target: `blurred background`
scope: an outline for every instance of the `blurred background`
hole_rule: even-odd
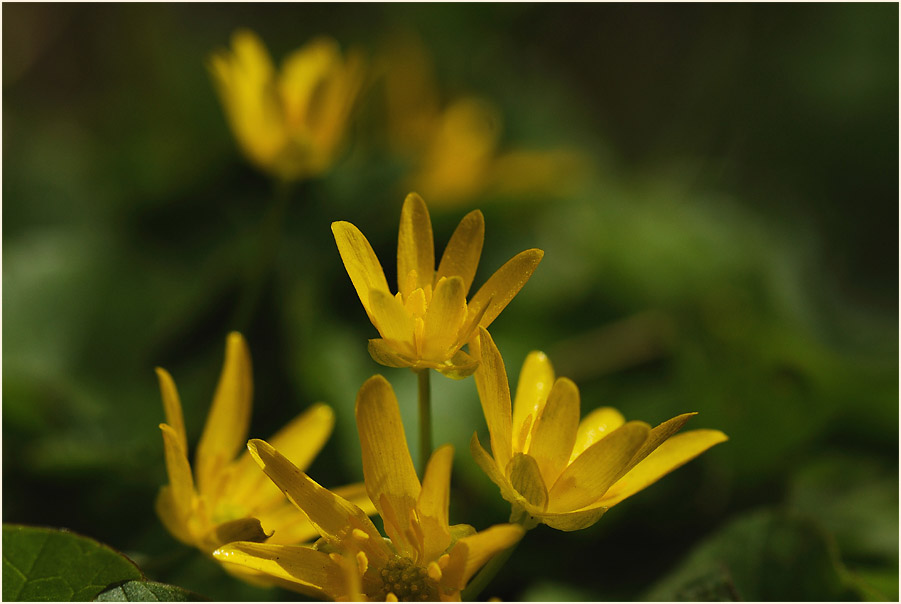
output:
[[[772,599],[777,600],[898,599],[898,6],[894,4],[706,5],[141,5],[3,5],[3,521],[73,529],[123,550],[153,579],[186,587],[212,599],[295,599],[294,593],[246,586],[167,534],[153,511],[154,497],[166,479],[159,428],[163,415],[153,367],[167,367],[179,385],[190,445],[196,445],[216,385],[228,330],[241,329],[253,355],[256,388],[251,436],[265,438],[316,400],[331,403],[339,418],[334,435],[309,472],[325,486],[362,479],[353,407],[358,386],[373,373],[384,373],[397,391],[415,451],[415,376],[374,364],[365,343],[375,336],[337,254],[328,224],[349,219],[368,236],[393,284],[398,217],[405,193],[417,189],[430,205],[439,254],[460,218],[474,207],[486,213],[486,242],[475,287],[516,252],[535,246],[547,252],[534,276],[491,328],[513,383],[529,350],[540,349],[581,388],[583,414],[605,404],[653,424],[685,411],[699,411],[691,427],[723,429],[732,439],[612,510],[593,528],[568,534],[538,526],[483,595],[510,600]],[[240,27],[251,27],[266,42],[276,62],[315,35],[326,34],[367,56],[367,76],[338,158],[325,174],[292,186],[273,264],[265,266],[260,237],[273,203],[274,183],[244,159],[230,131],[204,62]],[[488,437],[472,380],[456,382],[434,376],[435,440],[456,445],[451,520],[483,528],[506,519],[510,508],[471,459],[467,445],[474,430]]]

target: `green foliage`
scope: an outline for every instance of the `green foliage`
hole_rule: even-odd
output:
[[[170,585],[148,581],[129,581],[120,585],[108,589],[99,594],[94,601],[103,602],[168,602],[205,601],[205,599],[189,591]]]
[[[142,573],[130,560],[114,550],[91,539],[70,532],[51,529],[3,524],[3,579],[2,596],[5,601],[90,601],[112,584],[124,581],[143,579]]]
[[[646,599],[654,601],[779,601],[860,599],[862,595],[852,584],[832,542],[820,528],[804,517],[773,510],[762,510],[738,518],[694,549],[680,565],[651,589]]]

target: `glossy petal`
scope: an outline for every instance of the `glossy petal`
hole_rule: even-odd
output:
[[[164,444],[165,461],[171,492],[172,501],[183,517],[191,512],[194,493],[194,487],[191,469],[186,453],[182,448],[177,434],[174,429],[166,424],[159,425],[162,432]]]
[[[378,290],[370,290],[370,305],[373,323],[385,340],[401,353],[415,355],[416,351],[412,348],[414,325],[412,317],[395,297],[386,292]]]
[[[516,255],[495,272],[473,297],[469,304],[473,312],[486,308],[479,325],[487,328],[527,282],[543,257],[544,251],[537,249],[530,249]]]
[[[463,589],[474,574],[489,560],[496,554],[518,542],[524,534],[524,530],[521,526],[512,524],[502,524],[493,526],[472,536],[462,538],[456,542],[449,553],[450,559],[441,581],[442,586],[459,590]]]
[[[442,277],[460,276],[463,280],[464,296],[468,293],[476,273],[484,241],[484,234],[485,228],[483,215],[480,210],[475,210],[465,215],[451,237],[444,251],[436,273],[436,282]]]
[[[181,403],[174,381],[168,372],[164,369],[160,368],[156,368],[156,372],[163,402],[164,410],[166,418],[166,422],[173,430],[181,447],[184,451],[188,450]]]
[[[266,542],[272,544],[293,544],[306,543],[318,539],[320,535],[315,527],[310,521],[295,505],[285,500],[283,504],[271,508],[265,511],[254,513],[254,517],[259,519],[265,532],[271,536]],[[279,493],[284,501],[284,496],[279,490]]]
[[[416,361],[398,353],[393,345],[383,339],[370,339],[368,342],[368,351],[372,359],[379,364],[390,367],[399,368],[411,367]]]
[[[550,490],[548,511],[561,512],[577,510],[593,503],[599,499],[619,476],[621,471],[628,463],[647,439],[651,428],[645,422],[633,422],[627,423],[589,448],[566,468]]]
[[[422,560],[436,560],[450,545],[451,538],[448,521],[448,513],[451,471],[454,451],[452,446],[444,445],[435,451],[429,460],[422,483],[422,488],[417,506],[423,538]]]
[[[327,541],[336,546],[340,546],[342,542],[355,527],[363,531],[370,537],[363,542],[366,547],[365,551],[372,559],[385,558],[386,553],[379,533],[363,511],[342,498],[322,487],[298,469],[266,442],[261,440],[252,440],[247,444],[251,454],[264,471],[285,493],[294,504],[305,513],[317,530]]]
[[[631,460],[623,474],[630,470],[649,455],[655,449],[681,429],[690,418],[698,414],[695,412],[690,412],[672,418],[654,427],[651,431],[647,440]]]
[[[470,451],[477,464],[483,470],[490,480],[498,486],[504,499],[512,504],[518,503],[520,499],[525,502],[523,498],[513,491],[508,479],[500,469],[494,459],[482,446],[478,438],[477,433],[474,433],[471,439],[470,446]]]
[[[511,459],[507,467],[507,476],[513,488],[530,504],[537,510],[544,510],[548,502],[548,491],[537,462],[531,455],[517,452]]]
[[[426,204],[418,194],[410,193],[406,198],[402,209],[398,239],[398,289],[404,297],[408,296],[411,290],[404,291],[408,284],[406,277],[410,272],[415,270],[417,274],[417,280],[416,287],[425,289],[426,285],[432,285],[435,271],[434,243],[431,222]]]
[[[522,367],[520,374],[513,404],[512,433],[514,451],[522,451],[526,448],[531,426],[542,410],[555,380],[555,376],[552,364],[545,354],[539,351],[533,351],[527,357]],[[529,425],[524,425],[530,416]]]
[[[289,582],[293,589],[310,596],[320,598],[335,598],[342,594],[343,578],[340,567],[333,562],[328,554],[302,546],[280,545],[243,542],[236,542],[216,550],[213,554],[216,559],[225,563],[240,565]]]
[[[594,410],[584,417],[579,425],[575,444],[570,459],[574,459],[589,447],[621,426],[625,423],[625,419],[619,411],[611,407],[601,407]]]
[[[693,459],[711,447],[729,439],[725,434],[717,430],[694,430],[673,436],[664,442],[629,472],[612,485],[598,503],[610,507],[652,484],[667,474]]]
[[[270,439],[271,445],[301,470],[306,469],[315,458],[328,439],[334,427],[334,411],[327,405],[320,403],[314,405],[296,417]],[[249,452],[245,450],[238,462],[234,477],[230,482],[228,496],[232,500],[244,503],[247,508],[253,509],[265,508],[273,502],[283,501],[282,493],[257,467]]]
[[[223,467],[234,459],[245,444],[250,418],[252,399],[252,379],[250,355],[245,341],[238,332],[228,334],[225,359],[223,367],[203,433],[198,444],[195,467],[199,492],[203,493],[212,490],[216,475]]]
[[[420,495],[421,487],[411,459],[396,398],[390,384],[379,374],[365,381],[359,392],[356,401],[355,411],[362,452],[364,479],[369,495],[385,522],[386,530],[395,544],[409,543],[411,513]]]
[[[532,430],[531,442],[528,449],[529,454],[537,461],[545,484],[553,484],[569,460],[579,425],[580,405],[579,391],[575,384],[567,378],[559,378],[555,382],[544,406]]]
[[[567,532],[584,529],[596,523],[604,514],[608,508],[603,506],[596,505],[570,512],[554,513],[543,513],[537,516],[540,522],[555,529]]]
[[[424,319],[423,344],[421,355],[424,359],[445,359],[451,347],[457,340],[458,330],[466,315],[465,293],[462,279],[458,277],[452,277],[439,280],[429,305],[428,311]]]
[[[511,408],[510,395],[505,366],[500,353],[486,329],[480,327],[478,336],[471,347],[479,349],[473,352],[480,358],[481,363],[475,374],[475,379],[483,411],[491,437],[491,448],[495,459],[500,467],[506,467],[511,455]]]
[[[331,228],[342,260],[358,296],[371,320],[373,316],[370,306],[370,291],[376,290],[389,293],[387,282],[381,265],[366,237],[351,223],[343,221],[332,222]]]

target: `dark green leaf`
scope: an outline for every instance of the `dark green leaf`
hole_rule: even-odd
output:
[[[96,597],[95,601],[102,602],[165,602],[206,601],[202,597],[194,593],[175,586],[148,581],[129,581],[119,585],[105,590]]]
[[[4,524],[2,541],[3,549],[2,594],[3,600],[34,601],[89,601],[110,585],[124,581],[144,579],[142,573],[129,559],[110,548],[92,539],[63,530]]]
[[[666,601],[728,600],[777,601],[858,599],[861,595],[853,586],[830,540],[816,525],[801,516],[764,509],[741,517],[701,544],[672,572],[655,586],[647,595],[649,600]]]

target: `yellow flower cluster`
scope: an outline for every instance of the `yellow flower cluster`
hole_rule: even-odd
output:
[[[362,454],[364,483],[328,491],[304,472],[331,433],[335,417],[328,405],[314,405],[269,440],[247,439],[253,389],[249,349],[239,333],[228,335],[224,365],[192,467],[179,397],[170,374],[157,369],[167,423],[161,424],[169,483],[161,489],[157,502],[158,515],[173,536],[221,562],[226,570],[256,584],[277,584],[310,596],[340,600],[413,601],[457,601],[478,570],[539,523],[568,532],[592,525],[610,508],[727,438],[717,430],[697,430],[676,434],[694,413],[682,414],[655,427],[640,421],[627,421],[615,408],[599,407],[580,420],[580,391],[569,378],[557,378],[546,355],[533,351],[526,360],[512,401],[504,361],[487,329],[530,278],[545,253],[535,248],[517,254],[493,274],[473,296],[469,296],[484,242],[485,220],[478,210],[466,214],[452,235],[436,268],[431,220],[424,199],[411,192],[401,210],[397,258],[397,292],[391,293],[381,264],[365,236],[350,222],[333,222],[332,229],[341,259],[366,313],[381,337],[369,341],[371,358],[385,366],[409,368],[426,377],[431,369],[453,378],[474,377],[490,436],[490,454],[473,434],[470,453],[511,505],[510,522],[478,531],[470,525],[450,523],[449,504],[453,449],[448,444],[431,451],[420,482],[412,461],[394,391],[382,375],[371,376],[360,388],[354,409]],[[247,155],[261,167],[286,180],[323,171],[333,155],[359,83],[359,60],[342,61],[333,44],[319,40],[291,56],[277,80],[263,45],[249,32],[238,32],[233,41],[234,52],[214,55],[212,65],[233,129]],[[387,537],[383,537],[368,516],[378,512]]]

